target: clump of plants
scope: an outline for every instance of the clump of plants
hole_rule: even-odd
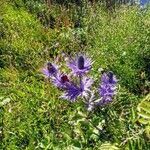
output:
[[[61,98],[64,99],[74,102],[80,97],[85,104],[87,108],[90,112],[92,110],[97,106],[102,106],[112,102],[113,98],[116,93],[117,87],[117,81],[118,81],[115,75],[111,71],[103,72],[102,72],[100,84],[98,88],[97,87],[92,88],[94,81],[91,77],[89,77],[87,73],[91,70],[92,66],[93,63],[91,59],[85,55],[81,54],[80,54],[73,58],[69,58],[69,61],[67,62],[67,66],[72,70],[71,73],[67,74],[60,71],[58,66],[54,63],[48,62],[46,68],[43,68],[43,72],[45,76],[49,78],[54,85],[63,91]]]

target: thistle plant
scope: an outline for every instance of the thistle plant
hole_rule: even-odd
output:
[[[68,74],[60,72],[59,68],[56,64],[49,62],[48,61],[47,65],[42,71],[45,76],[50,79],[54,86],[55,86],[62,90],[63,92],[62,96],[60,98],[73,102],[77,101],[79,97],[80,97],[89,111],[93,110],[95,107],[99,106],[103,106],[113,101],[113,98],[116,93],[117,87],[117,79],[115,75],[111,71],[105,72],[102,73],[99,86],[100,87],[96,88],[98,90],[92,90],[92,86],[94,82],[94,80],[90,77],[88,77],[87,73],[91,70],[93,62],[85,55],[78,55],[74,58],[70,58],[68,62],[67,61],[67,65],[71,71],[70,75],[71,74],[73,78],[71,79]]]

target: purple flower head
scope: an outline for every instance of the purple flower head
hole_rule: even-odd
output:
[[[82,92],[82,96],[83,96],[87,97],[88,93],[90,90],[91,85],[93,84],[93,80],[91,78],[83,77],[83,79],[82,79],[80,84],[80,88]]]
[[[116,76],[111,72],[111,71],[107,73],[103,73],[101,79],[102,84],[103,83],[110,84],[116,84],[117,82]]]
[[[104,105],[112,101],[113,96],[116,94],[116,87],[117,81],[116,76],[111,72],[107,72],[109,73],[103,73],[101,79],[101,84],[99,88],[99,93],[101,97],[100,105]]]
[[[68,84],[66,91],[62,97],[61,95],[61,98],[69,100],[73,102],[77,99],[77,97],[81,95],[81,93],[82,93],[80,88],[77,86],[73,84]]]
[[[63,74],[57,74],[57,76],[53,77],[52,80],[53,84],[57,87],[60,88],[66,88],[67,87],[69,83],[69,79],[67,75]]]
[[[77,56],[75,59],[71,59],[69,63],[68,62],[68,66],[72,69],[73,74],[80,75],[82,75],[88,72],[91,68],[92,63],[90,58],[89,58],[84,55],[79,55],[81,56]]]
[[[46,77],[50,77],[55,76],[58,72],[58,67],[56,65],[49,62],[48,62],[46,67],[45,68],[44,67],[42,71],[43,73]]]
[[[84,97],[82,96],[87,96],[88,92],[89,90],[90,92],[90,86],[92,85],[93,81],[92,79],[86,77],[84,78],[83,79],[80,84],[80,86],[78,86],[72,83],[66,85],[66,89],[65,89],[66,91],[64,95],[63,94],[62,98],[67,99],[71,101],[75,101],[79,96]]]
[[[68,62],[68,67],[72,70],[71,75],[71,77],[73,73],[75,76],[75,80],[73,77],[73,82],[69,80],[71,79],[70,75],[62,73],[58,70],[58,67],[54,64],[50,62],[48,62],[46,66],[42,71],[45,76],[51,79],[52,83],[57,87],[61,89],[64,92],[61,98],[74,102],[80,97],[82,98],[84,103],[85,103],[88,110],[88,111],[92,111],[97,105],[101,105],[102,106],[112,102],[113,98],[113,97],[116,93],[116,85],[118,81],[115,75],[111,72],[104,72],[101,77],[101,83],[98,90],[99,92],[100,98],[97,98],[97,93],[96,95],[94,88],[91,92],[91,85],[93,84],[93,80],[90,78],[86,76],[86,73],[90,71],[92,64],[92,60],[84,55],[80,54],[73,59],[70,59],[69,64]]]
[[[79,56],[78,61],[78,67],[80,70],[84,69],[84,57],[83,56]]]

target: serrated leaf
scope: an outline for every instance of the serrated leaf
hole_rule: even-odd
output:
[[[113,145],[109,143],[105,143],[107,144],[103,144],[100,146],[100,150],[119,150],[119,148],[114,145]]]
[[[148,124],[150,122],[148,120],[141,118],[137,120],[139,121],[139,122],[143,124]]]
[[[143,101],[143,103],[141,103],[140,107],[142,107],[147,106],[145,107],[150,107],[150,102],[148,101]]]
[[[139,115],[140,116],[146,119],[150,119],[150,114],[149,114],[145,112],[140,111],[142,112],[138,113]]]
[[[150,114],[150,108],[149,110],[150,106],[149,108],[146,106],[144,108],[144,106],[140,108],[141,110],[142,112],[142,110],[146,112],[148,114]]]
[[[145,128],[145,132],[148,138],[150,139],[150,126],[148,126]]]
[[[138,112],[138,117],[139,115],[138,121],[143,124],[150,124],[150,94],[148,94],[139,104],[137,108]]]

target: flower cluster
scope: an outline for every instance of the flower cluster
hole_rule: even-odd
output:
[[[72,102],[76,101],[79,97],[83,98],[83,100],[86,104],[88,108],[88,110],[92,110],[95,106],[100,105],[104,105],[109,103],[113,101],[113,97],[116,93],[116,88],[117,80],[115,75],[111,72],[104,72],[101,76],[101,80],[100,85],[98,89],[98,91],[100,98],[96,100],[96,91],[91,91],[91,87],[93,83],[93,79],[89,77],[87,77],[87,73],[91,70],[93,61],[89,58],[84,55],[79,55],[75,57],[77,58],[70,58],[68,63],[67,64],[68,67],[72,70],[71,74],[77,79],[72,81],[68,75],[60,72],[59,69],[56,64],[55,64],[48,62],[47,65],[42,71],[45,76],[51,79],[52,83],[57,87],[63,90],[64,92],[61,98],[64,99],[68,100]]]
[[[109,73],[103,73],[101,79],[101,83],[99,89],[99,93],[102,98],[100,102],[101,106],[102,105],[106,104],[112,101],[112,99],[116,92],[116,88],[117,80],[115,76],[112,72],[107,72]]]

